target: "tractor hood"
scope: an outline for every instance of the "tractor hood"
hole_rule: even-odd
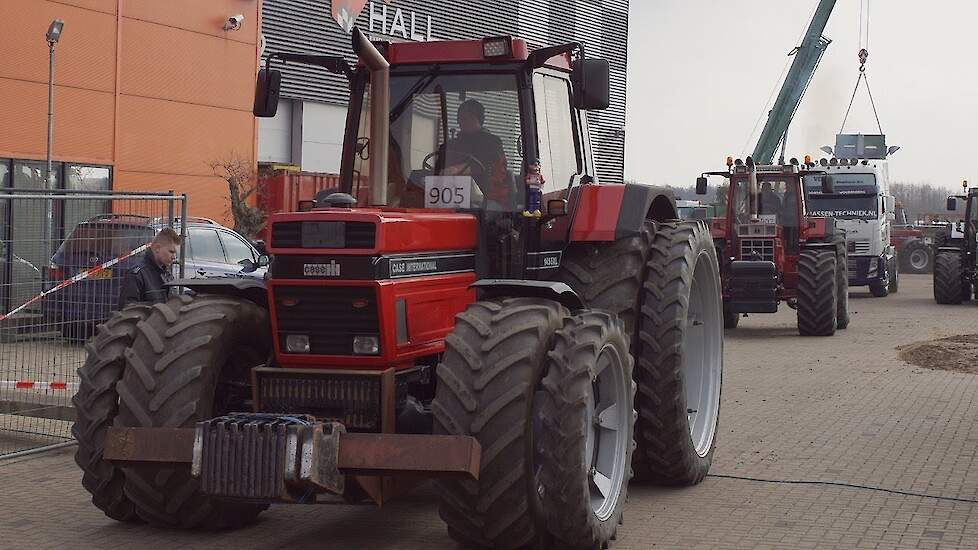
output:
[[[387,253],[395,254],[421,252],[471,250],[475,248],[477,237],[477,221],[474,215],[445,210],[370,208],[324,208],[306,212],[276,214],[270,219],[271,231],[270,252],[274,255],[328,254],[333,255],[369,255]]]

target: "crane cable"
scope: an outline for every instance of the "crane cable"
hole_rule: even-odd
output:
[[[858,58],[860,63],[857,81],[848,106],[846,112],[843,122],[838,133],[842,134],[853,105],[855,97],[859,89],[860,84],[865,81],[867,93],[870,101],[880,134],[884,134],[878,113],[868,80],[865,66],[869,56],[869,0],[860,0],[859,29],[859,47]]]

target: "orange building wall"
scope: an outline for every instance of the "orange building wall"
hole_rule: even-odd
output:
[[[43,37],[51,20],[60,18],[66,22],[62,36],[56,47],[54,160],[112,165],[114,190],[172,191],[189,195],[190,214],[229,221],[226,182],[213,174],[209,163],[235,155],[256,166],[256,122],[251,112],[255,72],[257,68],[260,0],[1,0],[0,15],[5,33],[0,34],[0,50],[6,55],[0,69],[0,158],[45,159],[48,63],[48,47]],[[245,17],[241,30],[226,32],[221,29],[228,16],[242,13]]]

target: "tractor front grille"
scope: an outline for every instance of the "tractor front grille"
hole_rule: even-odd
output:
[[[274,287],[275,314],[281,351],[286,351],[286,337],[291,334],[309,336],[310,354],[327,355],[353,355],[353,341],[355,336],[379,336],[378,304],[374,287],[280,286]]]
[[[257,403],[260,413],[291,414],[299,413],[313,416],[318,420],[326,422],[340,422],[348,431],[371,432],[381,432],[383,420],[384,375],[377,372],[352,373],[348,371],[332,372],[316,371],[310,372],[303,369],[256,368]]]
[[[759,256],[758,260],[767,261],[774,261],[774,239],[741,239],[741,259],[746,260],[753,260],[755,252]]]
[[[353,249],[370,249],[375,248],[376,240],[376,224],[369,222],[324,222],[342,225],[342,245],[334,248]],[[290,221],[288,222],[277,222],[272,224],[272,246],[278,248],[304,248],[302,240],[302,224],[310,222]],[[323,222],[311,222],[315,223],[325,223]]]

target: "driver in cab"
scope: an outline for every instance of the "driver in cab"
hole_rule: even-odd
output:
[[[476,99],[469,99],[460,104],[457,113],[458,134],[447,143],[448,166],[444,170],[445,175],[472,175],[488,199],[501,204],[509,204],[512,200],[512,191],[507,182],[507,161],[501,140],[484,128],[485,116],[485,107]]]

